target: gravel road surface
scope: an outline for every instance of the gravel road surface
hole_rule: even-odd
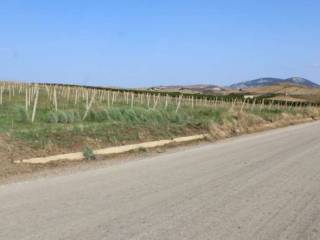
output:
[[[83,171],[61,176],[53,176],[0,186],[0,240],[54,240],[61,239],[65,240],[140,239],[178,240],[183,239],[198,240],[235,239],[240,240],[315,239],[320,239],[320,122],[306,124],[239,137],[201,146],[191,147],[187,150],[164,154],[103,168]]]

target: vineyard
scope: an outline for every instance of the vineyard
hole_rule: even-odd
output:
[[[258,117],[266,121],[273,122],[284,113],[304,116],[319,109],[316,105],[307,103],[270,101],[266,99],[256,99],[228,98],[187,95],[172,95],[164,93],[131,91],[119,89],[108,89],[73,86],[0,82],[0,132],[9,134],[17,138],[28,141],[34,146],[44,148],[51,144],[71,147],[77,143],[81,145],[80,139],[88,138],[98,140],[101,144],[120,144],[125,142],[151,140],[155,138],[164,138],[204,131],[207,131],[209,123],[222,123],[236,121],[237,114],[245,113]]]
[[[114,108],[120,108],[133,109],[137,108],[148,110],[159,110],[178,113],[182,109],[186,108],[190,109],[207,108],[215,109],[220,108],[235,109],[238,111],[256,110],[263,111],[268,110],[291,111],[289,110],[300,111],[309,108],[318,108],[314,103],[296,102],[272,101],[264,98],[250,99],[244,99],[237,96],[233,98],[229,96],[220,96],[178,95],[174,93],[141,92],[133,90],[111,90],[99,88],[93,88],[74,86],[17,83],[9,82],[2,82],[0,85],[0,104],[8,116],[7,121],[16,122],[32,123],[36,122],[59,123],[70,123],[89,120],[95,121],[107,120],[110,114],[114,113]]]
[[[255,131],[266,125],[285,126],[293,123],[297,120],[316,118],[320,115],[318,106],[310,103],[271,101],[267,99],[245,99],[238,96],[234,98],[230,96],[225,97],[217,96],[172,94],[147,91],[133,91],[121,89],[109,89],[75,86],[0,82],[0,174],[15,174],[19,172],[31,171],[34,167],[15,165],[11,161],[32,157],[81,151],[86,148],[96,149],[111,146],[150,141],[204,133],[210,133],[213,138],[220,138]]]

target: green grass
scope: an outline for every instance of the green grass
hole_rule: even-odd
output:
[[[229,111],[229,107],[218,107],[214,108],[204,107],[196,107],[194,108],[183,106],[176,113],[176,106],[170,106],[166,109],[159,104],[158,108],[154,109],[147,109],[146,106],[135,105],[132,109],[130,105],[118,104],[108,108],[106,103],[95,104],[89,112],[85,120],[82,119],[85,111],[83,102],[75,106],[72,101],[68,102],[59,99],[59,111],[54,111],[54,107],[49,102],[45,94],[40,94],[35,123],[31,123],[32,105],[27,112],[24,105],[24,97],[20,95],[15,96],[10,103],[7,97],[4,97],[5,101],[0,107],[0,133],[6,134],[24,141],[34,148],[39,148],[44,149],[51,145],[70,149],[83,147],[90,143],[101,145],[116,145],[135,142],[146,141],[200,133],[207,131],[208,125],[212,123],[221,124],[227,121],[231,122],[234,121],[234,114]],[[303,112],[306,110],[295,111],[297,110],[261,109],[257,108],[245,110],[249,113],[258,116],[267,121],[273,121],[279,118],[283,112],[292,115]]]
[[[78,118],[75,122],[73,116],[71,121],[68,117],[68,112],[50,112],[47,114],[48,120],[44,119],[33,124],[27,123],[19,123],[19,128],[10,129],[14,136],[29,142],[34,146],[44,148],[49,142],[62,146],[69,146],[75,144],[79,138],[83,139],[87,137],[97,139],[114,144],[137,141],[150,140],[155,137],[158,139],[172,137],[179,135],[183,135],[188,130],[193,131],[204,130],[209,122],[213,121],[220,122],[222,118],[223,109],[201,109],[195,110],[182,108],[177,114],[174,109],[163,110],[157,109],[147,109],[140,107],[133,108],[123,107],[111,107],[113,108],[100,109],[95,111],[93,110],[89,113],[88,118],[84,121]],[[148,135],[144,139],[143,135]]]

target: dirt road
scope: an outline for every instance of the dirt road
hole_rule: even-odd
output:
[[[320,239],[320,122],[306,124],[257,134],[244,136],[198,147],[193,147],[185,151],[170,153],[100,169],[80,172],[69,175],[51,177],[6,185],[0,187],[0,239],[8,240],[63,239],[73,240],[130,239],[174,239],[241,239],[245,240],[268,239]]]

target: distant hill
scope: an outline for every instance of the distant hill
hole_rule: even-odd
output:
[[[220,92],[224,90],[224,89],[219,86],[215,85],[207,84],[196,84],[192,85],[178,85],[160,86],[152,87],[147,90],[165,91],[172,92],[192,93],[203,93],[207,94]]]
[[[242,82],[230,85],[230,88],[236,89],[243,88],[248,88],[261,87],[279,84],[289,84],[300,85],[313,88],[317,88],[320,87],[320,85],[317,84],[311,81],[304,78],[296,77],[292,77],[287,79],[273,78],[261,78],[249,81]]]

